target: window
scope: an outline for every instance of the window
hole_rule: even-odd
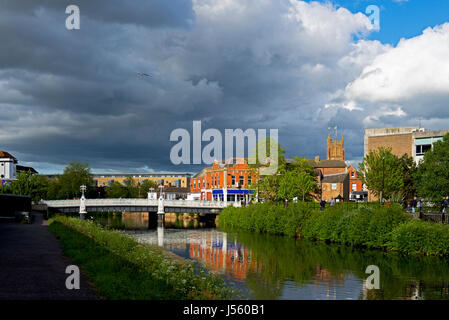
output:
[[[355,172],[353,170],[351,173],[351,177],[355,177]]]
[[[337,188],[337,184],[336,183],[332,183],[332,188],[331,186],[332,190],[336,190]]]
[[[217,179],[217,187],[221,186],[220,185],[220,176],[218,176]]]
[[[251,175],[250,177],[248,174],[248,185],[251,185],[252,181]]]
[[[239,186],[244,186],[244,176],[240,175],[242,176],[239,176]]]
[[[431,149],[431,145],[430,144],[428,145],[416,145],[416,155],[424,155],[425,152]]]
[[[357,190],[357,186],[356,183],[353,183],[352,186],[352,191],[356,191]]]
[[[231,185],[234,186],[235,184],[235,175],[232,175],[231,178]]]
[[[193,188],[196,189],[196,180],[194,180],[193,184]]]

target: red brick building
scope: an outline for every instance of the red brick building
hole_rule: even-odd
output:
[[[253,193],[249,188],[253,180],[258,178],[257,170],[249,167],[247,163],[242,159],[231,159],[230,161],[224,162],[215,161],[211,167],[206,167],[191,179],[190,191],[193,198],[200,200],[229,201],[241,201],[239,200],[249,201],[249,195]]]

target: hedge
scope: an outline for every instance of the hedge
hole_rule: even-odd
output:
[[[327,208],[323,211],[311,208],[305,203],[291,203],[286,207],[280,204],[270,203],[262,203],[239,208],[228,207],[223,210],[218,219],[219,227],[237,229],[248,231],[301,237],[306,239],[317,240],[374,248],[380,248],[413,254],[449,256],[449,226],[438,223],[425,222],[408,217],[399,205],[382,206],[362,205],[358,207],[349,208],[342,204]]]

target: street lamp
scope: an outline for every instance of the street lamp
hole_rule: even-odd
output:
[[[160,197],[163,197],[163,193],[164,185],[162,184],[160,185],[159,186],[160,190],[161,189],[160,193]]]
[[[80,219],[83,220],[85,219],[85,214],[88,212],[86,211],[85,198],[84,193],[87,189],[86,185],[81,185],[80,188],[82,195],[80,201],[80,209],[79,213],[80,215]]]
[[[385,156],[383,156],[382,159],[382,189],[381,200],[382,204],[384,203],[383,198],[384,200],[384,180],[385,164]]]

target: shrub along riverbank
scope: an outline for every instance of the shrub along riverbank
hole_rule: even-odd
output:
[[[218,222],[220,227],[241,229],[246,231],[267,233],[301,237],[313,240],[320,240],[357,246],[363,246],[373,248],[379,248],[413,254],[449,256],[449,226],[440,224],[420,221],[408,217],[399,205],[383,206],[364,205],[350,209],[343,205],[336,205],[323,211],[312,209],[304,203],[297,203],[289,204],[285,209],[283,205],[269,203],[261,203],[242,208],[228,207],[223,210],[219,216]]]
[[[223,283],[224,281],[210,274],[201,273],[195,273],[191,263],[159,247],[140,243],[128,236],[118,231],[108,230],[90,221],[82,221],[76,218],[60,217],[51,218],[49,228],[61,241],[63,248],[64,254],[72,258],[75,264],[82,268],[91,282],[98,288],[99,294],[107,299],[137,299],[141,300],[154,299],[222,299],[231,298],[235,293]]]

